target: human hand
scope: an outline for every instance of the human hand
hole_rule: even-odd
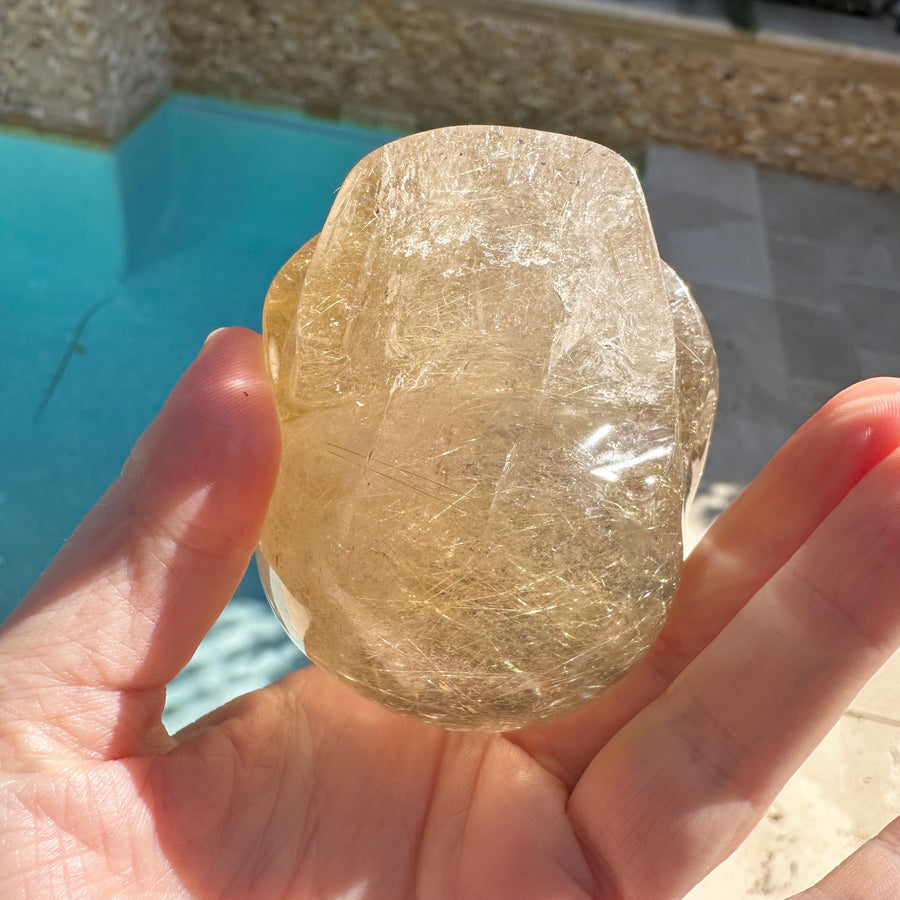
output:
[[[685,565],[682,583],[663,634],[645,659],[613,690],[574,715],[505,735],[447,732],[406,719],[362,699],[328,674],[312,666],[229,704],[172,737],[160,724],[166,684],[183,667],[235,588],[255,546],[277,470],[279,434],[257,335],[233,328],[213,335],[110,488],[0,633],[0,897],[423,898],[662,900],[681,896],[738,845],[797,766],[829,729],[858,689],[900,642],[900,380],[878,379],[850,388],[807,423],[719,520]],[[899,821],[804,897],[886,899],[900,894]]]

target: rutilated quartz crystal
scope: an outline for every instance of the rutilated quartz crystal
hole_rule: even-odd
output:
[[[657,635],[680,577],[683,513],[700,475],[718,396],[715,355],[702,317],[682,282],[659,258],[640,185],[632,168],[614,152],[586,140],[517,128],[465,126],[420,133],[389,144],[363,159],[346,179],[320,235],[301,248],[278,273],[267,295],[263,335],[282,428],[283,460],[257,557],[267,594],[284,627],[313,661],[391,709],[446,728],[504,730],[559,716],[597,697],[632,667]]]

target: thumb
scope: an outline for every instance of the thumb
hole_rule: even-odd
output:
[[[213,334],[134,449],[118,479],[83,522],[0,632],[0,668],[4,695],[35,696],[42,717],[54,718],[54,703],[64,703],[66,715],[78,712],[79,690],[148,691],[166,684],[186,663],[239,582],[256,544],[277,472],[280,432],[265,372],[261,339],[245,329],[224,329]]]

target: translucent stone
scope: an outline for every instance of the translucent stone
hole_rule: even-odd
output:
[[[270,602],[290,635],[312,659],[371,699],[404,714],[447,728],[498,730],[515,728],[575,710],[608,688],[633,666],[656,637],[678,582],[682,557],[682,515],[701,472],[718,392],[715,356],[703,319],[682,282],[660,261],[637,175],[623,159],[604,147],[573,137],[505,127],[465,126],[412,135],[369,154],[349,175],[320,234],[290,259],[271,285],[264,312],[264,337],[283,433],[283,460],[257,557]]]

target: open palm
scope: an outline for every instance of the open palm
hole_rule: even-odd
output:
[[[129,459],[122,475],[81,526],[0,635],[0,897],[172,897],[423,898],[659,900],[680,897],[739,844],[783,784],[900,640],[900,381],[868,381],[843,393],[801,429],[721,519],[687,563],[669,621],[651,653],[617,687],[575,715],[503,735],[449,732],[404,719],[355,695],[330,675],[311,667],[237,700],[172,737],[160,724],[166,684],[183,667],[237,584],[256,542],[277,467],[278,431],[256,334],[233,328],[214,334]],[[900,825],[895,823],[817,887],[808,898],[895,898],[900,892]]]

